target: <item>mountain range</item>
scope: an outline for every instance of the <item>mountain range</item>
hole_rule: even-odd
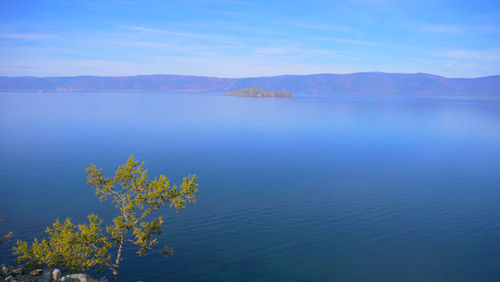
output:
[[[184,92],[195,93],[232,91],[244,88],[261,88],[276,91],[284,90],[299,94],[339,94],[376,95],[413,95],[436,96],[474,96],[478,97],[491,96],[500,96],[500,75],[472,78],[450,78],[424,73],[401,73],[363,72],[362,73],[340,74],[284,75],[278,76],[243,78],[225,78],[179,75],[147,75],[112,77],[90,76],[55,77],[14,77],[0,76],[0,91],[5,92],[131,92]]]

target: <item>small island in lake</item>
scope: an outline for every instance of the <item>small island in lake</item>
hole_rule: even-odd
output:
[[[237,90],[235,91],[227,92],[226,95],[242,96],[253,97],[292,97],[292,93],[288,91],[271,91],[262,89],[254,88],[246,88],[244,89]]]

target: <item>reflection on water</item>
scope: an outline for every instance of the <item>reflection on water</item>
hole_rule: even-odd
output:
[[[167,219],[162,241],[175,249],[176,254],[166,260],[154,254],[141,258],[135,257],[133,249],[127,251],[121,274],[122,280],[222,281],[496,281],[500,275],[500,172],[500,100],[404,97],[299,96],[287,99],[229,97],[217,94],[56,94],[34,94],[4,93],[0,95],[0,212],[3,216],[0,233],[12,229],[18,238],[27,240],[43,234],[43,228],[57,218],[69,217],[82,221],[90,211],[109,219],[114,213],[107,203],[100,204],[90,188],[85,185],[85,168],[92,162],[109,174],[132,153],[138,160],[145,160],[151,176],[165,172],[177,184],[186,174],[195,173],[200,177],[199,201],[179,214],[167,210],[163,212]],[[13,263],[8,244],[0,246],[0,261]]]

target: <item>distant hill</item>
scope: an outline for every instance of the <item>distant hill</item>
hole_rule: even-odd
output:
[[[235,91],[227,92],[226,95],[240,96],[253,97],[292,97],[292,93],[288,91],[271,91],[262,89],[254,88],[246,88],[244,89],[237,90]]]
[[[449,78],[423,73],[407,74],[395,73],[367,72],[366,73],[336,74],[289,75],[265,77],[243,78],[225,78],[173,75],[149,75],[114,77],[82,76],[68,77],[0,77],[0,91],[57,91],[76,92],[80,91],[91,92],[225,92],[246,88],[261,88],[275,91],[285,89],[297,94],[332,94],[397,95],[459,96],[500,96],[500,75],[475,78]]]

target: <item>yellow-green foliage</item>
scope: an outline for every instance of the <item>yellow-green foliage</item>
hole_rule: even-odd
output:
[[[81,270],[85,270],[96,265],[105,265],[111,260],[111,256],[108,251],[112,245],[108,239],[104,236],[100,226],[102,222],[96,215],[92,214],[89,217],[89,225],[74,225],[68,217],[63,224],[58,220],[50,227],[45,230],[49,236],[48,240],[41,240],[35,239],[30,249],[27,242],[22,241],[18,241],[14,253],[19,255],[17,260],[20,262],[27,261],[28,267],[41,267],[45,265],[51,268],[58,265],[71,272]]]
[[[84,271],[94,266],[107,267],[113,270],[115,280],[117,275],[124,243],[131,243],[137,246],[137,255],[144,255],[158,243],[158,239],[154,236],[161,234],[163,221],[162,217],[151,218],[153,213],[167,204],[177,210],[185,208],[186,203],[195,202],[194,196],[198,191],[197,177],[195,175],[184,177],[183,182],[180,186],[171,185],[169,181],[163,174],[149,182],[147,172],[139,162],[130,157],[126,163],[120,166],[113,177],[104,177],[102,169],[98,169],[92,164],[87,170],[87,183],[94,188],[101,202],[111,198],[112,202],[121,215],[113,218],[113,223],[107,226],[104,231],[99,227],[102,222],[95,214],[89,215],[89,224],[76,226],[68,218],[63,224],[56,220],[52,227],[45,229],[49,236],[48,240],[41,240],[35,239],[31,246],[26,242],[18,241],[13,253],[18,254],[18,261],[33,267],[46,266],[50,267],[59,266],[69,271]],[[173,250],[166,246],[161,250],[164,255],[173,254]],[[113,260],[110,249],[117,250]],[[129,237],[130,230],[133,236]]]

